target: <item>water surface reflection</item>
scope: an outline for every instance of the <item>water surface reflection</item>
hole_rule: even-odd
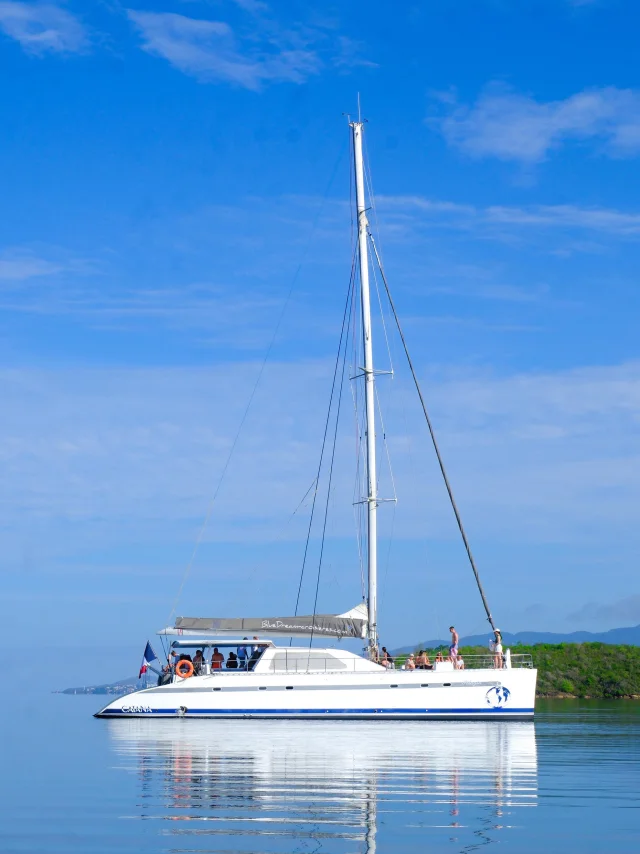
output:
[[[386,722],[334,722],[163,720],[134,719],[108,722],[110,738],[126,769],[139,777],[140,797],[136,818],[166,822],[167,850],[178,852],[217,852],[227,854],[273,854],[296,851],[350,852],[421,851],[439,839],[445,849],[466,852],[507,839],[511,827],[519,823],[518,812],[537,804],[537,757],[533,722]]]

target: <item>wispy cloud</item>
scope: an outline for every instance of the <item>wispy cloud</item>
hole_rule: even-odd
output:
[[[197,518],[211,493],[211,478],[220,467],[259,369],[257,362],[223,362],[211,368],[8,370],[0,373],[4,415],[0,427],[0,457],[7,475],[2,482],[6,512],[14,521],[38,516],[144,520]],[[420,371],[443,448],[473,527],[499,536],[551,541],[598,535],[625,527],[636,532],[635,514],[640,488],[637,426],[640,421],[640,365],[625,365],[503,376],[448,370]],[[243,452],[237,457],[212,534],[220,539],[246,535],[270,539],[271,522],[288,516],[313,476],[331,366],[327,361],[270,363],[243,438]],[[408,384],[400,377],[397,389],[381,390],[391,454],[403,507],[398,509],[399,535],[422,536],[426,517],[437,531],[449,514],[439,494],[425,493],[425,484],[434,484],[431,458],[409,450],[409,430],[423,431],[406,413],[417,412]],[[345,415],[345,434],[338,448],[337,497],[349,508],[353,489],[350,419]],[[336,528],[338,537],[351,531],[347,512]],[[33,416],[36,411],[50,413],[46,422]],[[272,498],[267,506],[260,497],[266,493]]]
[[[32,54],[41,56],[47,53],[78,53],[87,49],[89,41],[86,30],[82,23],[68,11],[54,4],[18,2],[14,0],[6,0],[0,3],[0,28],[6,35],[20,43],[24,50]]]
[[[276,38],[263,38],[258,46],[248,40],[240,40],[226,22],[196,19],[173,13],[157,13],[129,10],[128,15],[142,36],[144,49],[150,53],[165,58],[178,69],[206,81],[223,80],[257,91],[265,82],[301,82],[319,70],[320,61],[316,53],[300,39],[286,33]]]
[[[5,521],[0,531],[1,572],[21,564],[26,543],[35,563],[44,566],[77,564],[105,549],[105,566],[146,543],[164,564],[182,565],[210,500],[260,367],[257,362],[225,362],[209,367],[19,369],[0,371],[3,416],[0,422],[0,498]],[[640,367],[634,364],[566,371],[495,376],[450,370],[428,371],[417,364],[465,522],[482,558],[491,544],[499,541],[498,570],[488,560],[489,580],[512,601],[531,601],[533,587],[548,586],[567,560],[567,549],[553,555],[550,547],[570,543],[572,559],[593,560],[590,551],[627,552],[615,559],[633,568],[638,536],[635,508],[640,500],[640,459],[637,452],[637,427],[640,422]],[[309,506],[288,522],[314,476],[331,375],[329,362],[295,361],[268,364],[208,527],[199,566],[214,582],[247,574],[246,549],[254,548],[253,566],[270,586],[282,583],[288,594],[298,569]],[[425,453],[424,425],[417,421],[415,397],[399,374],[393,387],[379,387],[399,499],[394,526],[396,544],[403,543],[401,564],[410,552],[414,580],[424,569],[423,544],[453,541],[456,532],[432,455]],[[353,584],[344,601],[357,597],[358,573],[351,512],[354,465],[351,414],[346,411],[337,451],[327,554],[344,585]],[[601,582],[594,572],[572,591],[574,608],[597,597]],[[380,469],[382,495],[390,495],[387,468]],[[91,567],[92,579],[109,575],[97,560]],[[389,533],[390,514],[381,513],[381,535]],[[456,584],[449,605],[461,609],[460,592]],[[611,598],[626,593],[613,578]],[[540,567],[533,550],[548,547]],[[258,608],[254,592],[248,607]]]
[[[60,272],[65,268],[62,264],[39,257],[33,254],[18,250],[6,250],[0,253],[0,282],[12,283],[23,282],[30,279],[50,276]]]
[[[363,44],[346,36],[342,35],[337,38],[337,50],[332,62],[336,67],[347,69],[356,67],[377,68],[377,63],[363,56]]]
[[[132,289],[105,287],[104,275],[97,280],[67,281],[57,289],[43,288],[0,299],[0,308],[3,312],[18,315],[45,316],[71,319],[92,329],[127,331],[131,332],[151,325],[167,330],[195,333],[201,346],[207,347],[225,344],[230,348],[251,350],[263,347],[268,339],[270,325],[282,302],[256,292],[237,294],[230,288],[217,287],[203,283],[179,287],[145,288]]]
[[[595,623],[603,623],[617,625],[634,625],[640,623],[640,595],[632,595],[610,603],[599,603],[591,602],[586,604],[576,611],[570,614],[568,618],[573,621],[591,625]]]
[[[335,226],[333,205],[327,203],[321,216],[323,199],[294,199],[289,196],[272,198],[245,197],[236,205],[212,205],[135,223],[135,234],[123,234],[121,245],[97,247],[95,257],[85,261],[69,247],[41,246],[0,248],[0,311],[17,316],[39,318],[55,323],[58,317],[91,329],[168,334],[188,334],[189,345],[210,350],[223,344],[228,348],[253,350],[266,346],[294,276],[297,283],[294,297],[287,310],[287,334],[297,341],[304,337],[303,326],[293,321],[308,298],[308,289],[325,275],[328,268],[349,269],[348,229],[341,227],[338,242],[331,228]],[[316,307],[309,321],[320,334],[333,334],[334,324],[330,306]],[[253,228],[249,234],[245,227],[247,209],[252,211]],[[312,229],[318,239],[308,244]],[[330,240],[331,252],[325,250]]]
[[[178,69],[205,82],[224,81],[253,90],[258,90],[268,83],[284,82],[301,83],[327,66],[343,69],[359,66],[375,67],[375,63],[363,58],[361,44],[338,32],[334,24],[307,24],[303,22],[284,25],[277,20],[266,3],[255,0],[234,0],[239,11],[234,22],[189,17],[175,13],[128,10],[127,15],[142,37],[144,50],[167,60]]]
[[[541,101],[494,84],[488,87],[473,105],[460,105],[451,93],[439,97],[444,115],[430,121],[438,126],[450,144],[475,158],[492,157],[532,165],[545,159],[549,152],[570,141],[596,140],[600,142],[602,150],[614,157],[635,157],[640,151],[640,93],[634,90],[609,87],[588,89],[561,100]]]
[[[404,217],[410,218],[419,213],[442,227],[475,228],[559,229],[598,232],[625,238],[637,238],[640,234],[640,213],[621,211],[615,209],[572,205],[488,206],[483,207],[464,203],[457,203],[418,196],[379,196],[378,202],[383,213],[392,215],[399,225]]]

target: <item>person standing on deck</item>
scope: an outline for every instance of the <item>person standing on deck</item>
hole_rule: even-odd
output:
[[[248,651],[246,646],[244,644],[237,647],[238,665],[239,669],[246,670],[247,666]],[[246,636],[243,640],[249,640]]]
[[[502,639],[500,630],[496,628],[494,632],[495,641],[492,643],[494,655],[494,669],[502,669],[504,665],[503,656],[503,650]]]
[[[458,652],[459,635],[454,627],[450,625],[451,639],[451,644],[449,650],[450,654],[449,659],[455,667],[455,664],[457,660]]]

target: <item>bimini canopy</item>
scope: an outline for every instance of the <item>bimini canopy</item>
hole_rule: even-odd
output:
[[[368,618],[366,605],[362,604],[343,614],[335,615],[319,614],[307,616],[283,617],[223,618],[177,617],[174,627],[163,630],[160,634],[173,635],[181,635],[189,633],[218,635],[251,636],[257,635],[304,636],[328,637],[340,639],[346,637],[366,639]]]

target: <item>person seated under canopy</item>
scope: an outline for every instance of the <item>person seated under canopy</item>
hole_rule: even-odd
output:
[[[202,649],[198,649],[195,654],[193,659],[194,673],[195,675],[199,675],[203,674],[205,661]]]
[[[211,660],[211,670],[221,670],[223,666],[225,660],[223,655],[219,652],[218,647],[214,647],[214,648]]]

